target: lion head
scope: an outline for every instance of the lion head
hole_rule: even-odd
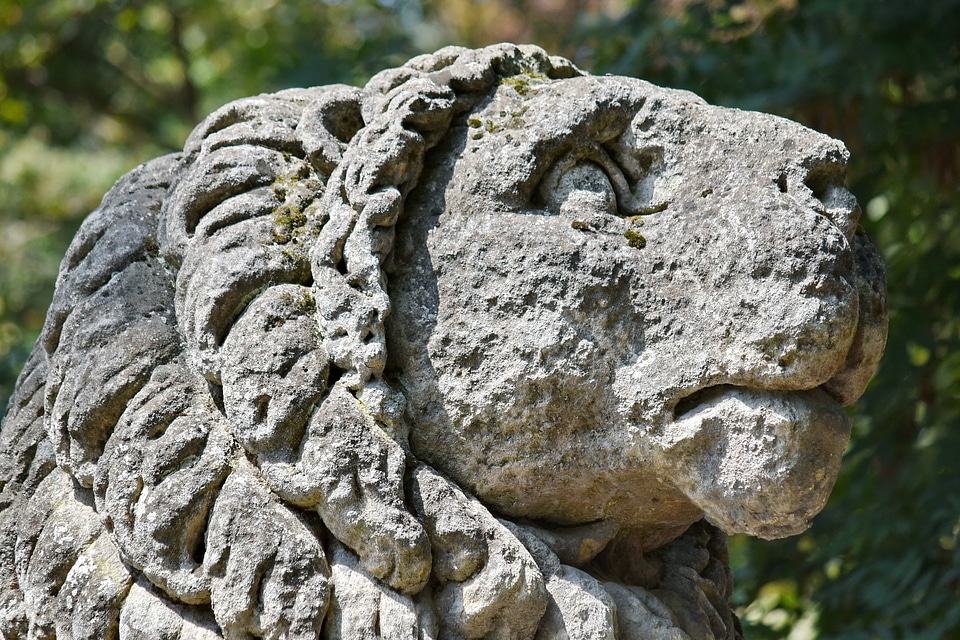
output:
[[[826,501],[850,430],[842,407],[860,396],[878,361],[885,338],[884,281],[879,258],[856,224],[860,209],[843,184],[848,153],[839,142],[780,118],[710,106],[693,95],[628,78],[591,76],[536,48],[500,45],[478,50],[448,48],[377,75],[361,90],[345,86],[285,91],[230,103],[201,122],[180,153],[144,165],[121,180],[81,229],[65,259],[43,337],[4,422],[4,439],[14,444],[0,517],[18,523],[4,539],[7,636],[234,638],[737,637],[723,532],[779,537],[802,531]],[[80,522],[77,536],[55,534]]]

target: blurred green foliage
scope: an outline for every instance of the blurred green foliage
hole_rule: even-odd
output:
[[[657,83],[693,90],[711,102],[781,114],[845,140],[853,154],[848,184],[864,206],[863,224],[882,251],[888,267],[891,319],[888,351],[871,387],[852,412],[854,434],[832,499],[806,535],[773,543],[734,538],[731,545],[738,583],[736,601],[749,638],[940,639],[960,637],[960,449],[960,9],[960,0],[537,0],[327,0],[109,0],[0,0],[0,407],[12,391],[14,379],[40,329],[59,260],[79,222],[120,174],[146,158],[177,149],[191,127],[206,113],[232,98],[289,86],[364,81],[372,72],[449,43],[477,46],[502,40],[533,41],[592,70],[643,77]]]
[[[187,134],[202,116],[231,99],[290,86],[363,81],[379,69],[398,64],[420,51],[412,41],[422,22],[423,7],[414,0],[339,2],[256,0],[0,0],[0,399],[0,406],[5,406],[17,374],[41,328],[61,256],[81,220],[121,174],[144,160],[180,148]]]

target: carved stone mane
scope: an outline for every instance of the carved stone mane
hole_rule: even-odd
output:
[[[881,355],[886,333],[884,275],[878,256],[856,223],[860,208],[843,184],[848,154],[841,143],[781,118],[709,106],[694,95],[627,78],[591,76],[535,47],[500,45],[478,50],[448,48],[377,75],[362,89],[339,85],[286,91],[232,102],[202,121],[180,152],[148,162],[121,178],[83,225],[65,257],[42,335],[19,381],[0,432],[0,638],[344,638],[739,638],[724,534],[742,532],[769,538],[799,533],[825,504],[850,428],[841,407],[859,398]]]

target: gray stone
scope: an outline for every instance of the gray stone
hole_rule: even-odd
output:
[[[121,610],[118,629],[110,635],[128,640],[216,640],[222,637],[211,611],[172,602],[156,591],[149,582],[142,578],[131,586]]]
[[[438,623],[428,590],[412,598],[396,591],[374,578],[362,568],[356,555],[335,540],[331,544],[333,552],[332,580],[336,586],[329,613],[323,627],[323,637],[327,640],[373,640],[381,638],[390,640],[412,638],[431,640],[438,638]]]
[[[339,85],[286,91],[232,102],[203,120],[180,152],[146,163],[121,179],[82,226],[64,259],[49,316],[0,429],[0,638],[259,639],[263,638],[518,639],[736,639],[743,635],[729,604],[733,588],[725,539],[730,532],[775,538],[802,532],[827,501],[851,427],[841,407],[857,400],[876,368],[887,335],[884,266],[858,224],[859,208],[843,184],[849,154],[841,143],[782,118],[707,105],[695,95],[628,78],[591,76],[533,46],[499,45],[478,50],[448,48],[377,75],[362,89]]]

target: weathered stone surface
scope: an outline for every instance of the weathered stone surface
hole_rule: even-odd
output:
[[[121,610],[118,630],[120,638],[132,640],[215,640],[222,638],[211,611],[178,604],[164,598],[146,580],[142,578],[131,586]]]
[[[694,95],[627,78],[590,76],[534,47],[500,45],[479,50],[448,48],[375,76],[364,89],[341,86],[289,90],[230,103],[199,124],[180,153],[153,160],[122,178],[81,228],[64,261],[44,333],[18,385],[0,431],[0,638],[158,638],[665,639],[739,638],[724,534],[736,531],[773,539],[802,531],[826,502],[850,429],[841,407],[856,400],[874,371],[886,338],[883,264],[857,223],[860,208],[843,185],[847,153],[841,143],[781,118],[710,106]]]

